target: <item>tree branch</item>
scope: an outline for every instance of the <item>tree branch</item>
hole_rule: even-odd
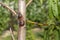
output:
[[[36,22],[34,22],[30,20],[27,19],[27,22],[32,24],[36,24],[40,26],[48,26],[48,24],[44,24]]]
[[[19,25],[18,34],[18,40],[25,40],[26,36],[26,16],[25,12],[26,14],[26,9],[25,0],[18,0],[18,21]]]
[[[26,5],[27,8],[29,5],[33,0],[30,0]]]
[[[15,11],[5,4],[1,2],[0,1],[1,6],[5,7],[6,8],[10,11],[15,15],[17,14]]]

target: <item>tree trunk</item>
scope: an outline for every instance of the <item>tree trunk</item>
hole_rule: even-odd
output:
[[[25,12],[26,14],[26,9],[25,0],[18,0],[18,21],[19,25],[18,34],[18,40],[25,40],[26,34],[26,16]]]

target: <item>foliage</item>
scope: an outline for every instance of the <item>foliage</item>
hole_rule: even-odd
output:
[[[60,38],[60,0],[33,0],[32,2],[27,8],[26,14],[26,18],[32,21],[44,24],[45,23],[49,25],[45,26],[42,26],[42,27],[44,31],[43,31],[41,35],[41,31],[39,34],[40,34],[39,38],[40,37],[44,40],[60,40],[59,36]],[[0,33],[1,35],[2,31],[6,30],[9,26],[8,23],[9,25],[10,18],[10,14],[9,10],[8,10],[4,8],[0,5]],[[35,40],[37,38],[35,34],[34,36],[34,33],[32,31],[33,28],[34,30],[35,26],[40,28],[41,26],[35,24],[31,24],[27,22],[27,35],[26,40]],[[17,4],[18,6],[18,1],[16,0],[7,0],[9,1],[5,0],[2,0],[0,1],[8,5],[17,12],[18,7]],[[16,31],[18,27],[16,29],[17,24],[16,23],[16,19],[13,20],[15,20],[14,23],[15,21],[14,28]],[[26,0],[26,4],[28,1],[29,0]],[[40,36],[42,35],[43,37]],[[17,18],[16,16],[15,18]]]

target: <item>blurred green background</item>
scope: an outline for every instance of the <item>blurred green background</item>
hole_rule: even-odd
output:
[[[26,21],[30,20],[30,21],[39,23],[44,24],[49,24],[47,25],[39,25],[35,23],[34,24],[29,22],[26,22],[27,26],[26,24],[26,40],[60,40],[60,0],[33,0],[30,4],[26,9],[26,17],[28,20]],[[11,12],[5,8],[0,5],[0,33],[1,37],[0,35],[0,40],[11,40],[11,37],[9,31],[9,22],[11,19]],[[18,0],[0,0],[0,2],[2,2],[7,5],[11,8],[15,10],[17,13],[18,9],[18,5],[17,7],[18,3]],[[14,35],[15,39],[17,40],[17,33],[18,29],[17,16],[15,16],[13,17],[13,21]],[[27,4],[29,0],[26,0],[26,4]]]

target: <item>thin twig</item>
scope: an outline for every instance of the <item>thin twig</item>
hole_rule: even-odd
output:
[[[15,40],[12,30],[11,26],[10,28],[10,32],[12,39],[13,40]]]
[[[16,12],[15,11],[5,4],[4,3],[0,2],[1,6],[2,6],[6,8],[10,10],[8,11],[11,11],[15,16],[16,14]]]
[[[40,26],[48,26],[48,24],[44,24],[36,22],[34,22],[30,20],[27,19],[27,22],[32,24],[36,24]]]
[[[14,27],[14,18],[12,13],[10,11],[11,15],[10,13],[10,19],[11,19],[9,23],[10,23],[10,31],[12,40],[15,40],[14,35],[14,31],[13,33]]]
[[[27,8],[29,5],[33,0],[30,0],[26,5]]]

